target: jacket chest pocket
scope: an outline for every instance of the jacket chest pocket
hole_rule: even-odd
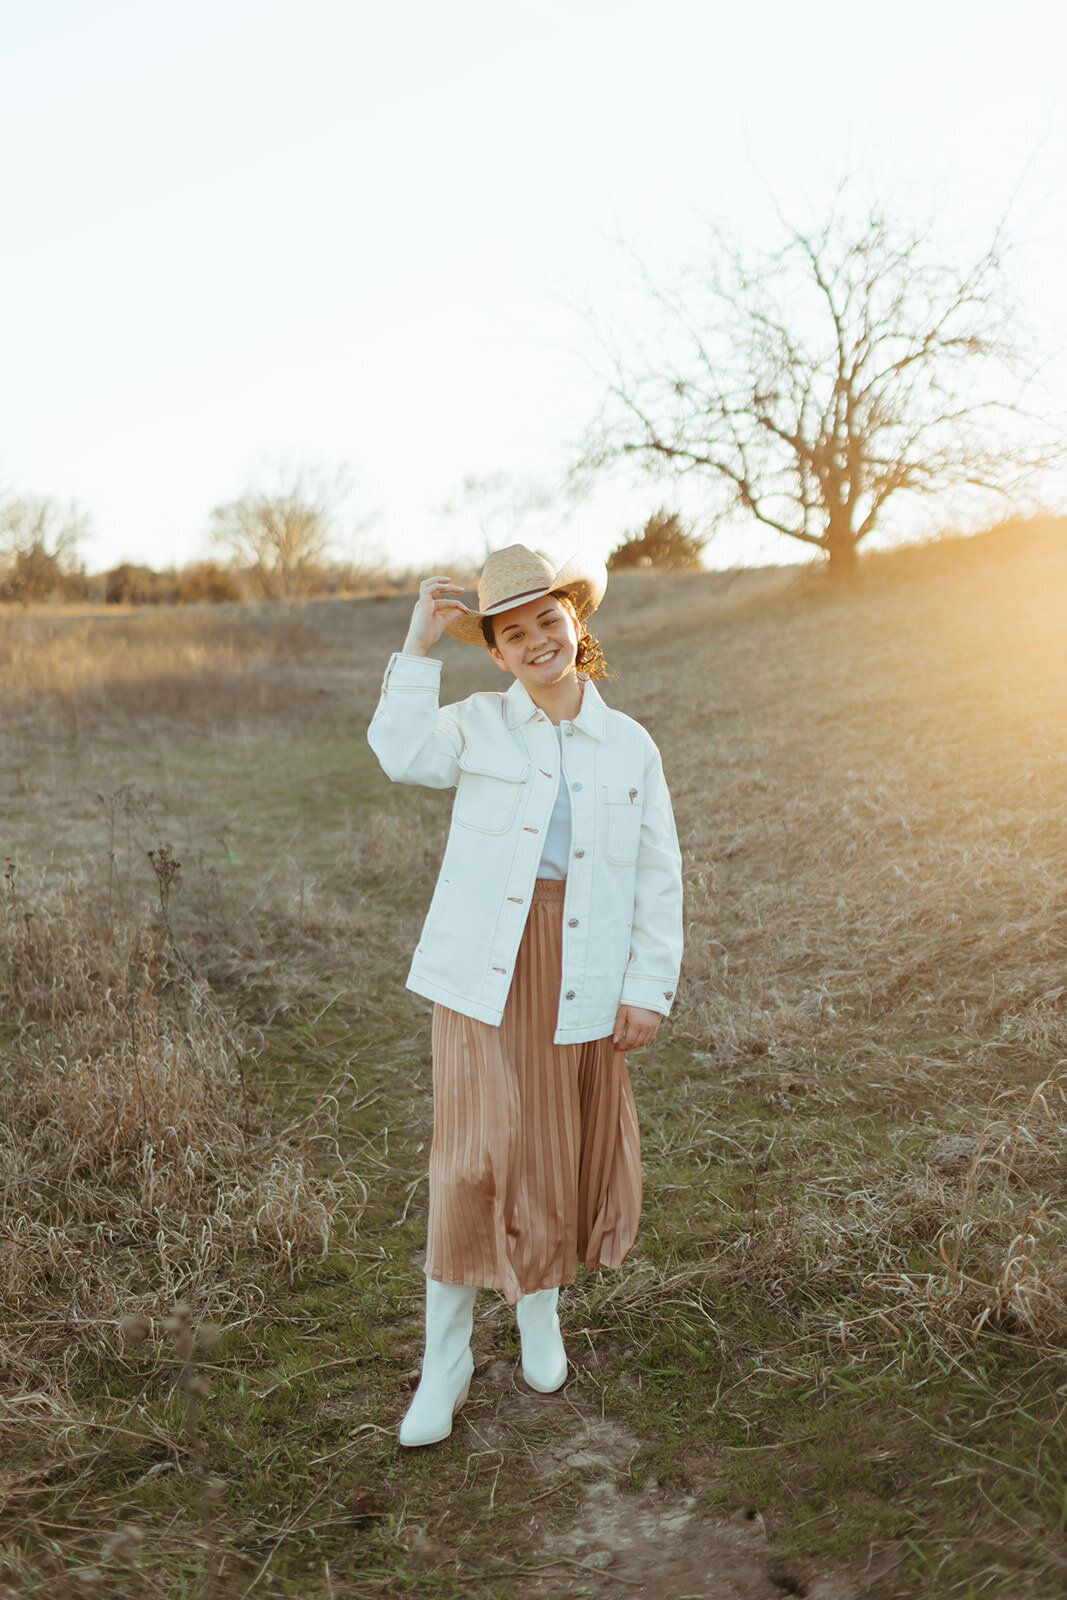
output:
[[[514,823],[525,787],[528,763],[520,761],[508,763],[493,757],[482,758],[466,750],[459,759],[460,773],[453,810],[453,822],[478,832],[493,834],[506,834]]]
[[[607,860],[618,865],[633,865],[637,862],[642,814],[642,796],[639,787],[615,784],[601,786],[605,816],[605,855]]]

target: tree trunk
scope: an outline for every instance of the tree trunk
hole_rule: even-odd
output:
[[[847,583],[855,580],[858,575],[858,563],[857,544],[850,535],[838,538],[828,538],[825,545],[829,558],[829,575],[834,582]]]

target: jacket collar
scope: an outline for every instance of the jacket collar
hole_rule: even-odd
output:
[[[602,742],[606,736],[606,706],[591,680],[582,678],[583,688],[582,706],[578,715],[572,723],[575,728]],[[504,695],[506,724],[512,731],[540,713],[523,685],[516,678]]]

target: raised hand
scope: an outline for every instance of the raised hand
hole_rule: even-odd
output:
[[[424,655],[440,638],[448,622],[461,615],[469,614],[469,608],[461,602],[448,596],[462,594],[462,586],[454,583],[447,577],[438,575],[424,579],[420,584],[419,593],[403,649],[404,654]]]

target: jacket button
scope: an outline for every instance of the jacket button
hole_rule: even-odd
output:
[[[565,993],[565,999],[569,1001],[575,999],[575,991],[570,990]]]
[[[577,781],[572,784],[572,791],[580,791],[582,788],[582,783],[579,781]]]
[[[568,926],[575,929],[579,924],[577,918],[572,918],[568,920]]]
[[[583,848],[575,849],[574,854],[575,858],[580,859],[584,857],[585,852]]]
[[[673,990],[664,991],[664,996],[667,1000],[671,1000],[673,998],[674,992]]]
[[[574,731],[572,726],[570,724],[566,724],[563,729],[564,735],[568,737],[572,736]]]

